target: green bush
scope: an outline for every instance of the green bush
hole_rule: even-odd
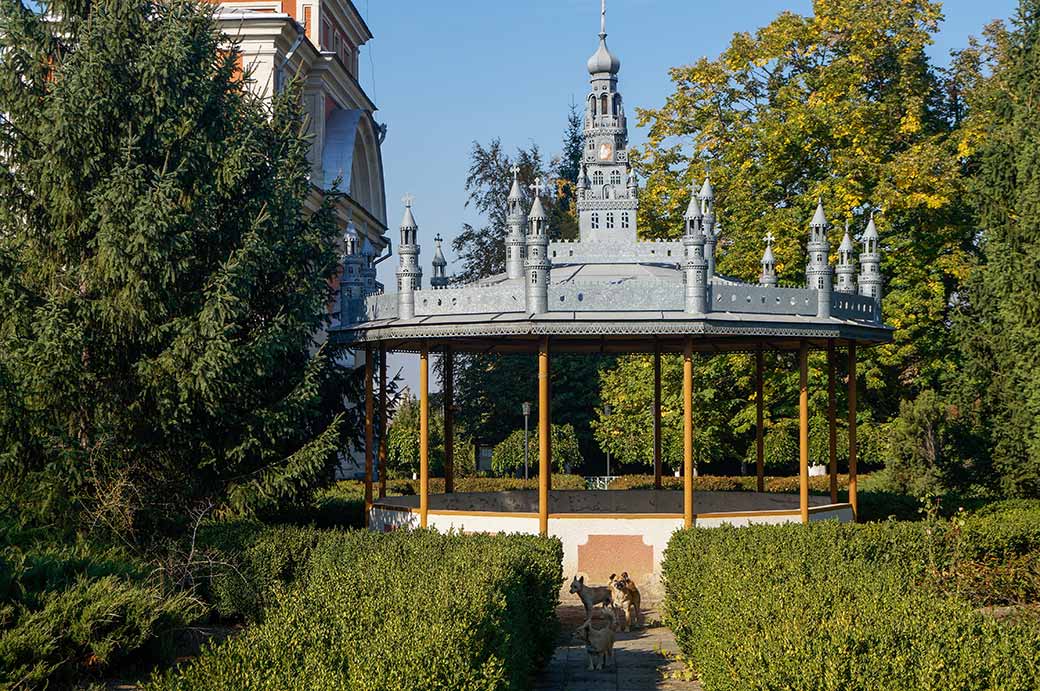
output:
[[[338,689],[523,689],[553,651],[557,629],[555,613],[561,581],[562,544],[557,540],[532,536],[444,535],[431,531],[399,531],[389,534],[273,528],[253,537],[244,550],[244,571],[265,604],[261,621],[247,628],[243,634],[210,649],[186,667],[155,678],[148,688],[155,690],[204,689],[213,690],[311,688]],[[259,561],[274,557],[276,565],[258,575]]]
[[[552,471],[564,473],[568,468],[576,468],[584,462],[579,448],[578,441],[573,425],[551,425]],[[499,475],[522,473],[525,454],[525,430],[515,430],[501,442],[494,447],[492,458],[492,470]],[[529,458],[529,474],[537,474],[539,447],[539,436],[537,428],[531,430],[527,439]]]
[[[158,661],[169,655],[173,633],[205,614],[203,605],[189,593],[173,591],[151,575],[151,567],[119,549],[101,547],[81,541],[66,545],[51,544],[30,532],[4,531],[0,571],[0,687],[26,688],[66,683],[85,674],[98,674],[123,661]]]
[[[756,491],[757,479],[753,476],[723,476],[701,475],[694,478],[694,491]],[[654,485],[654,475],[623,475],[611,481],[609,488],[613,490],[636,489],[652,489]],[[799,491],[800,481],[797,476],[772,477],[768,476],[764,478],[766,492],[795,493]],[[829,476],[815,476],[810,478],[810,491],[820,494],[829,492]],[[683,488],[683,478],[669,475],[662,477],[662,488],[676,490]],[[848,474],[838,474],[838,490],[848,490]],[[861,483],[866,476],[860,476]]]
[[[829,522],[800,525],[682,530],[674,535],[666,551],[663,566],[666,591],[665,614],[683,653],[698,673],[706,691],[791,688],[825,690],[876,689],[1033,689],[1040,674],[1040,627],[1034,623],[1006,624],[984,616],[978,611],[979,602],[944,587],[943,576],[965,567],[960,555],[966,542],[978,553],[1003,549],[1007,541],[982,530],[961,532],[958,521],[845,525]]]
[[[530,490],[538,488],[538,480],[536,475],[527,480],[519,478],[484,478],[480,477],[456,478],[455,485],[455,492],[494,492],[526,489]],[[552,478],[552,488],[557,490],[570,489],[585,489],[585,481],[583,477],[576,475],[553,473]],[[388,482],[387,490],[390,495],[414,495],[419,493],[419,480],[394,480]],[[429,482],[429,490],[431,494],[444,493],[444,478],[431,478]]]

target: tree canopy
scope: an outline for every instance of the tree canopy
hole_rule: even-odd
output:
[[[316,347],[315,336],[325,325],[330,281],[337,269],[332,194],[310,212],[308,148],[297,91],[291,87],[267,103],[251,93],[238,67],[238,50],[226,43],[208,10],[190,2],[49,2],[46,17],[17,2],[0,7],[0,264],[0,382],[4,411],[0,425],[3,484],[89,514],[91,522],[133,536],[150,522],[175,520],[200,498],[240,512],[296,498],[325,474],[342,439],[342,419],[328,403],[340,400],[348,385],[327,348]]]

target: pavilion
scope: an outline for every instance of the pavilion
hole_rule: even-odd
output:
[[[541,197],[546,191],[540,182],[525,190],[515,175],[508,201],[505,272],[471,284],[449,284],[438,236],[429,289],[422,287],[419,234],[410,196],[404,199],[396,293],[374,293],[362,276],[371,273],[371,257],[361,252],[356,238],[348,234],[341,296],[343,321],[332,338],[366,351],[366,516],[373,512],[374,362],[379,364],[379,428],[386,426],[386,353],[391,351],[420,353],[420,489],[417,507],[386,507],[417,514],[419,526],[430,521],[428,389],[430,352],[442,354],[446,466],[445,493],[453,493],[452,412],[454,353],[538,353],[539,488],[537,495],[537,532],[548,535],[557,492],[550,495],[551,356],[556,353],[653,353],[655,366],[654,463],[655,487],[661,488],[661,353],[683,354],[684,436],[682,526],[731,513],[697,513],[693,490],[693,353],[749,352],[756,354],[758,490],[763,490],[763,352],[797,352],[800,372],[800,496],[793,520],[809,521],[811,517],[855,516],[858,507],[856,489],[856,348],[890,341],[891,329],[882,324],[879,240],[873,216],[862,233],[857,275],[855,249],[847,226],[838,250],[836,273],[830,262],[829,226],[821,199],[808,227],[806,287],[778,287],[771,237],[767,236],[757,285],[717,273],[715,260],[721,229],[710,180],[691,190],[681,241],[641,241],[637,230],[638,182],[628,159],[626,118],[618,85],[619,60],[607,49],[604,9],[598,47],[587,63],[591,86],[585,106],[585,151],[578,187],[579,241],[553,241]],[[808,477],[808,351],[823,350],[828,355],[830,443],[830,504],[811,507]],[[835,368],[838,349],[847,350],[849,417],[849,503],[837,503]],[[628,516],[671,516],[666,501],[650,498],[643,512],[628,506]],[[442,502],[440,514],[475,516],[456,500]],[[533,519],[534,511],[514,496],[505,510]],[[385,496],[385,444],[378,448],[380,500]],[[590,516],[578,507],[573,516]]]

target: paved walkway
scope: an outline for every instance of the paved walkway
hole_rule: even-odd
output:
[[[645,612],[648,628],[628,633],[619,632],[614,648],[615,664],[604,670],[588,671],[584,645],[574,642],[572,632],[584,619],[583,608],[562,605],[558,611],[563,632],[558,646],[548,668],[535,685],[536,691],[648,691],[655,690],[678,691],[700,691],[700,684],[675,678],[684,670],[683,666],[672,659],[672,654],[678,650],[670,629],[661,625],[659,616],[653,611]]]

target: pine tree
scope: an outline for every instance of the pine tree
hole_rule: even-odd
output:
[[[972,274],[968,294],[969,302],[958,324],[965,358],[962,374],[975,396],[968,404],[992,442],[992,462],[1003,489],[1009,494],[1040,496],[1040,375],[1035,362],[1040,344],[1040,112],[1040,1],[1022,0],[1011,32],[1004,37],[999,65],[981,96],[989,110],[979,116],[986,118],[989,133],[979,154],[979,168],[973,190],[982,232],[983,262]]]
[[[0,157],[0,293],[5,308],[0,312],[0,446],[6,449],[0,484],[41,486],[85,509],[91,521],[131,535],[177,516],[202,497],[230,510],[248,511],[296,498],[323,475],[340,443],[342,421],[325,402],[342,394],[343,381],[327,349],[315,347],[337,262],[331,196],[313,213],[306,212],[309,168],[298,95],[292,87],[268,103],[251,94],[237,68],[239,54],[220,34],[209,10],[189,1],[48,2],[46,16],[16,1],[0,7]]]

